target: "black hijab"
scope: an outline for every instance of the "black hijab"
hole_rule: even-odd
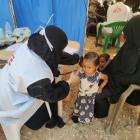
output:
[[[64,31],[63,31],[59,28],[55,26],[51,25],[52,26],[48,26],[45,28],[45,32],[48,39],[52,45],[53,46],[53,50],[51,51],[49,47],[45,38],[45,36],[41,35],[39,32],[37,33],[32,34],[29,39],[28,43],[28,47],[32,50],[44,60],[48,64],[52,71],[54,76],[58,76],[59,75],[59,71],[57,70],[58,64],[60,57],[63,53],[63,49],[65,48],[68,43],[68,40],[66,35]]]
[[[137,66],[139,60],[140,62],[140,15],[134,17],[129,21],[124,29],[124,33],[126,37],[126,40],[124,44],[119,52],[109,65],[111,74],[120,74],[118,73],[125,74],[131,74],[135,73]]]
[[[124,44],[116,56],[106,68],[105,71],[108,75],[109,76],[109,80],[108,84],[113,90],[115,94],[113,95],[112,99],[114,100],[118,100],[119,96],[128,88],[130,84],[136,84],[140,85],[140,15],[134,17],[129,21],[124,29],[124,33],[126,37],[126,40]],[[140,95],[138,92],[140,91],[136,91],[128,97],[127,101],[130,103],[135,105],[140,104]]]

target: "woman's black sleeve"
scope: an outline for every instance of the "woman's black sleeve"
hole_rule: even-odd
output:
[[[134,74],[126,75],[122,75],[124,76],[119,77],[122,85],[126,85],[135,84],[140,85],[140,71]]]
[[[121,82],[122,85],[125,85],[136,84],[140,85],[140,59],[136,67],[136,69],[134,73],[130,74],[121,75],[119,78]]]
[[[72,55],[65,52],[64,51],[59,61],[59,64],[67,65],[71,65],[76,64],[79,62],[79,55],[78,54],[74,54]]]
[[[43,79],[36,82],[28,86],[27,89],[29,95],[36,98],[49,102],[55,102],[63,99],[68,95],[69,91],[70,87],[69,89],[69,84],[65,81],[60,81],[57,83],[56,84],[52,83],[51,83],[50,79],[46,78],[47,79]]]

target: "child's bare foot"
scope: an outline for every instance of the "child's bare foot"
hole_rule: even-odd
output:
[[[73,123],[73,122],[70,118],[67,122],[67,125],[72,125]]]

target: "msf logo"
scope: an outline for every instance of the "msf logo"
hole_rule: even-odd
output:
[[[7,62],[10,66],[13,61],[15,57],[14,56],[13,54],[8,60]]]
[[[113,12],[114,13],[118,13],[122,12],[122,9],[118,7],[119,8],[114,9]]]

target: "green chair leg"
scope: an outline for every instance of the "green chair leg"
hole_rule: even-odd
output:
[[[118,38],[117,37],[115,44],[117,54],[118,53],[120,49],[120,42]]]
[[[103,53],[106,53],[110,42],[110,37],[109,36],[105,36],[104,40]]]

